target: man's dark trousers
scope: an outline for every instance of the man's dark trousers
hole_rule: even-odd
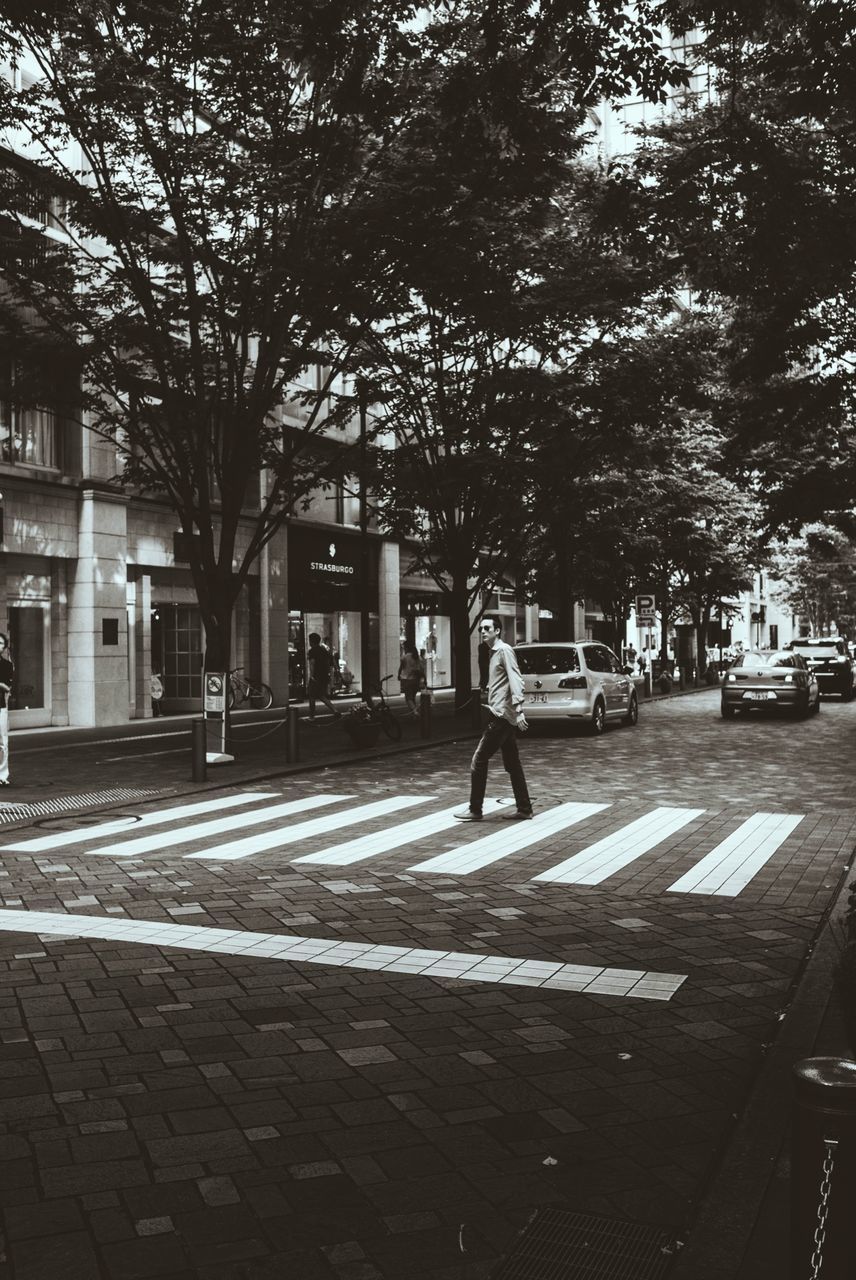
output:
[[[489,712],[487,725],[473,755],[471,765],[471,788],[469,808],[472,813],[482,813],[487,781],[489,760],[501,748],[504,768],[509,775],[517,807],[520,812],[529,813],[532,807],[519,755],[516,737],[516,726],[503,718],[498,718]]]

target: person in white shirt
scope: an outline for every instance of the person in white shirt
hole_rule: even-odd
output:
[[[500,749],[502,753],[503,764],[509,775],[517,808],[501,816],[513,820],[531,819],[533,811],[516,741],[517,731],[525,732],[528,727],[524,713],[524,684],[513,649],[500,639],[501,621],[497,616],[486,616],[479,626],[479,637],[490,649],[488,677],[488,722],[471,761],[471,786],[469,808],[454,815],[462,821],[481,821],[490,758]]]

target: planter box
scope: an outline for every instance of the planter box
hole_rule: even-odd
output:
[[[345,716],[342,722],[342,726],[346,733],[350,737],[355,748],[364,749],[376,745],[380,731],[380,726],[375,723],[359,721]]]

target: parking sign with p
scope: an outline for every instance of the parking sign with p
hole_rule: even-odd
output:
[[[656,600],[654,594],[637,594],[636,599],[635,610],[637,623],[641,624],[654,622],[656,615]]]

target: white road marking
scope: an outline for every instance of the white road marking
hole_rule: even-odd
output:
[[[413,843],[446,829],[459,825],[453,815],[462,808],[459,802],[454,806],[384,830],[366,835],[293,860],[294,864],[305,863],[325,865],[344,866],[368,859],[378,854]],[[485,805],[485,813],[494,812],[503,807],[499,801],[488,801]]]
[[[144,815],[136,821],[127,817],[93,827],[81,828],[67,832],[61,832],[0,846],[0,851],[30,852],[34,853],[57,848],[130,830],[137,831],[142,829],[212,812],[274,798],[271,792],[245,792],[237,794],[156,811]]]
[[[565,803],[537,815],[533,819],[513,824],[506,830],[489,834],[467,845],[463,845],[408,868],[411,871],[435,873],[446,872],[462,875],[469,874],[517,851],[546,838],[609,807],[605,804]]]
[[[521,958],[403,947],[194,926],[122,918],[0,909],[0,932],[35,934],[56,940],[71,937],[229,955],[368,970],[381,970],[417,976],[492,983],[664,1001],[670,1000],[686,979],[686,975],[528,960]]]
[[[557,883],[598,884],[704,813],[703,809],[658,808],[638,819],[544,872],[534,877],[535,881]]]
[[[185,856],[189,859],[201,859],[218,862],[245,858],[264,851],[290,844],[343,827],[357,824],[410,806],[423,804],[436,798],[429,796],[404,795],[391,797],[372,803],[284,828],[220,845],[212,846],[205,850]]]
[[[105,849],[87,849],[88,854],[118,858],[128,858],[168,847],[173,848],[194,840],[220,836],[222,833],[264,823],[354,798],[347,794],[323,794],[263,807],[249,813],[243,812],[203,823],[193,824],[139,839],[117,842]],[[94,838],[94,833],[89,833],[88,839]]]
[[[803,819],[804,815],[757,813],[742,823],[740,827],[712,850],[684,875],[668,888],[668,892],[702,893],[733,897],[738,895],[765,864]]]

